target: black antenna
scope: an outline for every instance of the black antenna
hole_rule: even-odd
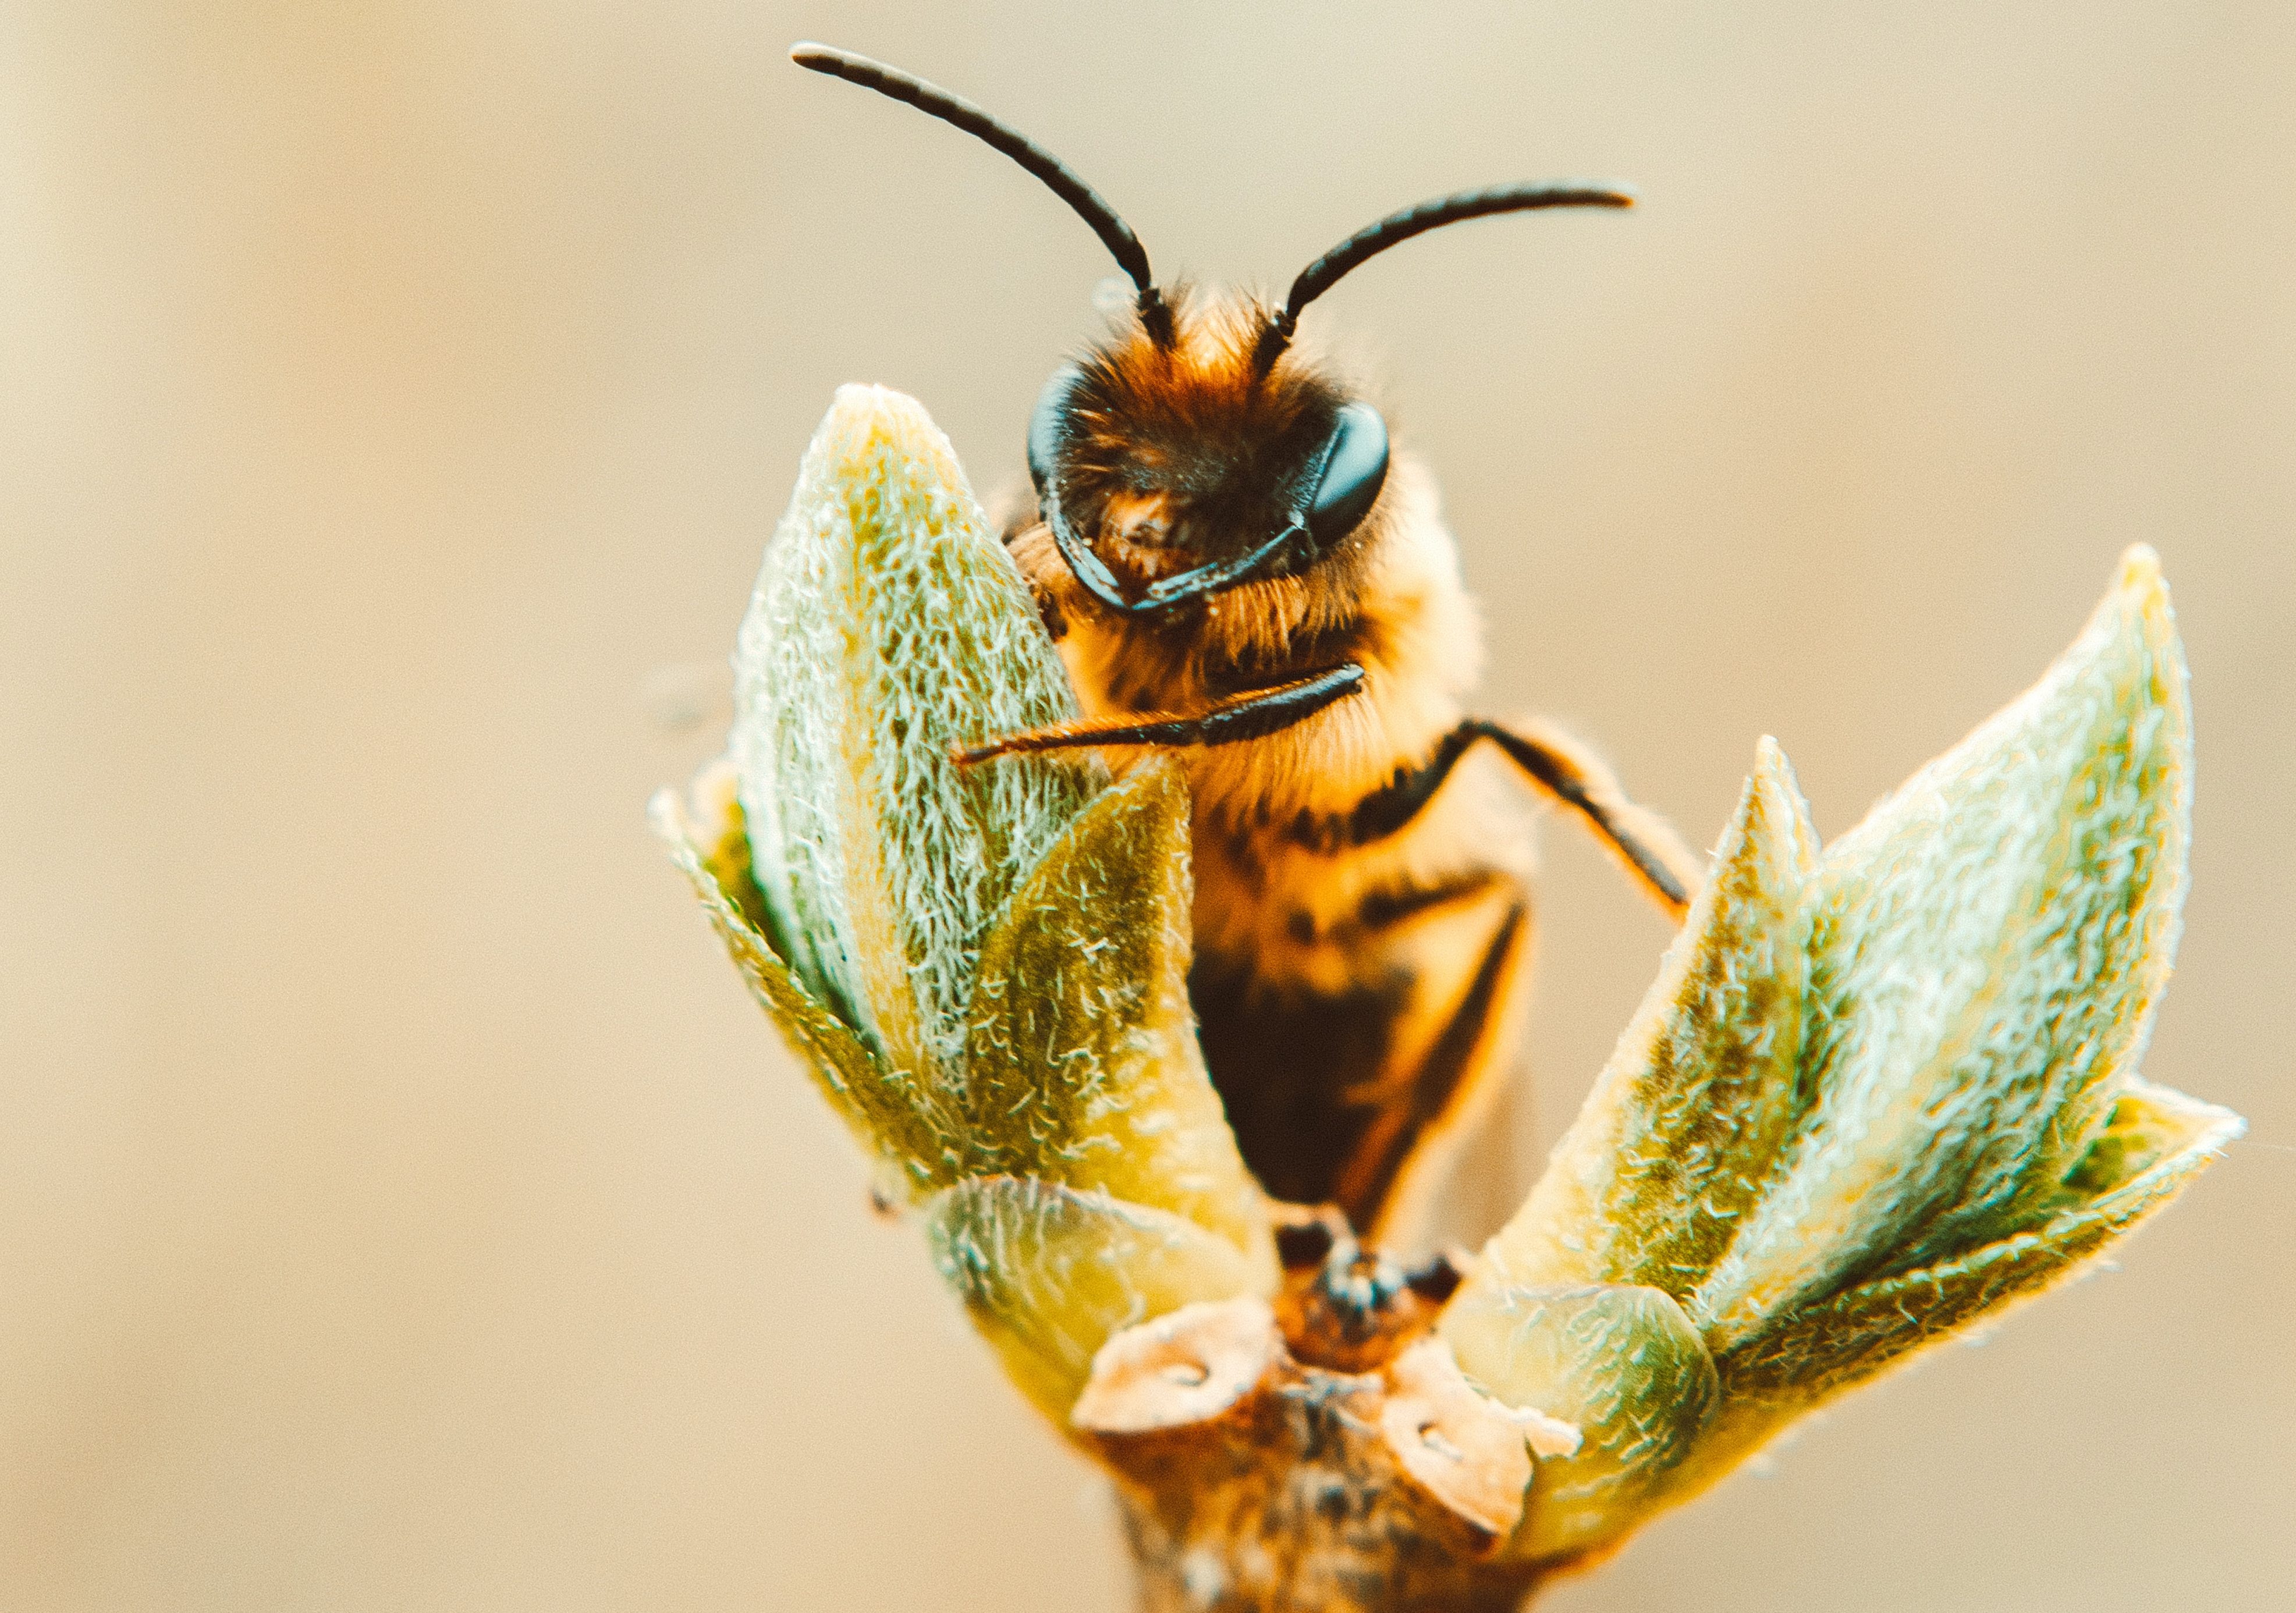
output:
[[[791,48],[791,60],[801,67],[836,77],[911,105],[978,138],[1011,159],[1046,185],[1089,225],[1136,286],[1138,312],[1152,340],[1160,347],[1169,347],[1176,338],[1171,313],[1154,284],[1146,251],[1137,236],[1109,203],[1063,162],[1004,122],[969,101],[880,61],[842,49],[802,41]]]
[[[1447,225],[1497,213],[1567,207],[1629,208],[1635,204],[1635,195],[1624,190],[1582,181],[1505,184],[1452,194],[1401,209],[1358,231],[1318,258],[1294,282],[1285,305],[1263,332],[1253,357],[1257,373],[1264,376],[1291,341],[1301,311],[1342,277],[1375,255],[1414,236]]]

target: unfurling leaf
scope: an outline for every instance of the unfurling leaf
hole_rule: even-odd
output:
[[[1813,928],[1802,1077],[1815,1101],[1776,1181],[1688,1306],[1720,1355],[1788,1325],[1798,1313],[1859,1281],[1953,1259],[2045,1218],[2131,1077],[2174,957],[2189,837],[2190,722],[2185,674],[2167,594],[2150,552],[2137,552],[2080,637],[2034,688],[1920,773],[1825,853],[1809,906]]]
[[[1774,741],[1765,740],[1707,881],[1650,991],[1524,1208],[1489,1245],[1475,1287],[1649,1284],[1679,1298],[1691,1293],[1728,1247],[1742,1217],[1759,1199],[1804,1106],[1800,1084],[1808,928],[1803,897],[1816,860],[1816,839],[1790,769]]]
[[[960,1060],[972,954],[1004,897],[1105,776],[1090,760],[958,769],[951,746],[1075,716],[1068,678],[1016,567],[990,533],[946,438],[914,400],[881,388],[845,387],[814,438],[739,635],[732,744],[760,890],[789,946],[791,965],[895,1069],[918,1075]]]
[[[1107,1259],[1210,1237],[1259,1288],[1273,1283],[1273,1255],[1261,1195],[1242,1160],[1198,1050],[1185,986],[1191,950],[1188,798],[1177,769],[1149,762],[1113,788],[1092,757],[1013,757],[959,769],[952,748],[1074,715],[1065,673],[1014,563],[989,533],[946,442],[914,401],[877,389],[846,388],[815,438],[742,630],[730,759],[698,780],[691,812],[665,791],[653,815],[756,993],[830,1101],[882,1164],[880,1188],[899,1201],[970,1183],[935,1200],[937,1227],[1012,1232],[1021,1199],[979,1197],[978,1178],[1016,1178],[1041,1236],[998,1247],[1033,1249],[1054,1265],[1084,1245],[1045,1240],[1058,1227],[1086,1226]],[[1005,1339],[1069,1323],[1031,1310],[1049,1291],[1033,1281],[989,1303],[990,1290],[965,1280],[973,1311]],[[1117,1273],[1111,1281],[1133,1299],[1167,1288]],[[1199,1278],[1216,1257],[1198,1252],[1183,1262]],[[1197,1231],[1171,1245],[1173,1215]]]
[[[774,925],[750,878],[750,852],[730,766],[720,762],[696,780],[691,815],[673,790],[659,790],[650,806],[651,821],[691,883],[748,983],[830,1104],[873,1159],[879,1161],[896,1196],[906,1199],[926,1162],[941,1151],[938,1135],[920,1101],[916,1085],[890,1072],[842,1020],[822,1003],[783,959],[769,934]]]
[[[1850,1384],[1895,1357],[2068,1273],[2172,1197],[2242,1131],[2242,1122],[2231,1112],[2138,1079],[2130,1081],[2118,1097],[2112,1118],[2072,1175],[2060,1186],[2054,1207],[2029,1229],[1924,1267],[1863,1283],[1795,1314],[1790,1322],[1729,1351],[1725,1357],[1733,1395],[1749,1400],[1784,1398],[1798,1405]]]

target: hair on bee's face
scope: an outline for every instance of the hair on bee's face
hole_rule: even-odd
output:
[[[1144,247],[1111,206],[1062,162],[995,116],[948,92],[866,57],[808,42],[792,48],[792,61],[906,102],[984,141],[1045,183],[1093,228],[1135,285],[1136,330],[1055,373],[1040,395],[1028,436],[1028,458],[1043,518],[1063,560],[1084,588],[1113,611],[1152,615],[1251,581],[1303,572],[1343,543],[1372,510],[1387,474],[1388,430],[1378,411],[1302,366],[1283,364],[1303,308],[1366,259],[1429,229],[1493,214],[1565,207],[1631,207],[1633,196],[1614,187],[1566,182],[1500,185],[1439,198],[1387,215],[1322,255],[1296,278],[1282,307],[1238,305],[1191,318],[1156,286]]]
[[[1305,571],[1354,532],[1376,499],[1388,469],[1387,433],[1379,413],[1307,365],[1287,365],[1267,374],[1255,362],[1266,311],[1248,303],[1226,303],[1198,312],[1183,298],[1174,309],[1175,337],[1165,343],[1137,329],[1054,373],[1040,395],[1029,434],[1029,463],[1041,515],[1070,571],[1103,603],[1129,614],[1153,614],[1255,579]]]

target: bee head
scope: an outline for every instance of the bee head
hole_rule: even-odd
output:
[[[1028,458],[1041,513],[1070,570],[1102,603],[1128,613],[1155,613],[1251,580],[1303,572],[1345,541],[1372,510],[1387,475],[1388,430],[1378,411],[1308,366],[1287,363],[1262,371],[1257,356],[1273,312],[1241,300],[1194,315],[1175,312],[1166,340],[1145,323],[1054,375],[1041,393],[1028,436]]]
[[[916,106],[1004,152],[1052,189],[1093,228],[1136,286],[1136,327],[1048,381],[1029,426],[1027,454],[1043,517],[1067,566],[1102,604],[1128,615],[1157,613],[1254,580],[1299,574],[1345,543],[1374,508],[1389,468],[1388,432],[1379,412],[1301,364],[1283,362],[1302,309],[1370,257],[1429,229],[1489,214],[1561,207],[1628,207],[1633,197],[1614,187],[1572,183],[1502,185],[1442,197],[1388,215],[1324,253],[1297,277],[1282,308],[1233,303],[1185,321],[1156,285],[1144,245],[1111,207],[1067,166],[1004,122],[962,98],[865,56],[803,43],[791,50],[794,61]]]

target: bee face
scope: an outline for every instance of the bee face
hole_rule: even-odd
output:
[[[1304,365],[1287,362],[1263,374],[1254,358],[1269,315],[1241,300],[1175,325],[1170,341],[1159,343],[1144,328],[1057,372],[1043,389],[1029,436],[1029,460],[1045,518],[1079,581],[1105,604],[1128,614],[1160,612],[1250,580],[1304,572],[1346,541],[1374,507],[1389,468],[1387,432],[1378,412]]]

